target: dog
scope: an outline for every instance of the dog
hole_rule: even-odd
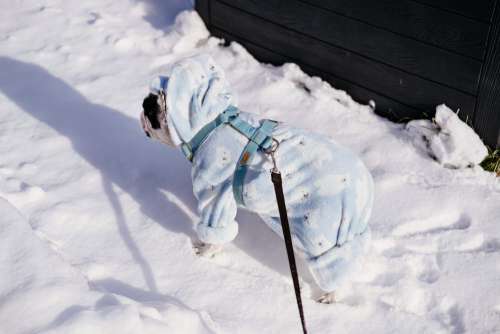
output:
[[[304,258],[318,285],[324,293],[317,301],[324,303],[335,303],[335,292],[348,275],[356,261],[367,247],[370,237],[368,224],[373,206],[374,188],[372,176],[361,160],[349,150],[339,145],[328,137],[279,123],[272,130],[272,139],[279,143],[274,154],[277,165],[283,176],[283,185],[295,251]],[[160,76],[151,83],[150,94],[143,100],[143,110],[140,119],[146,135],[169,146],[182,149],[209,124],[233,106],[233,98],[223,72],[209,55],[198,55],[180,61],[173,66],[168,76]],[[211,257],[222,250],[222,245],[232,241],[238,233],[238,226],[235,220],[238,204],[234,192],[235,170],[249,139],[229,124],[221,124],[211,131],[192,156],[188,156],[192,161],[192,173],[193,191],[198,201],[199,222],[196,228],[201,243],[195,246],[196,254]],[[278,207],[270,178],[270,170],[273,166],[272,160],[264,150],[257,150],[248,165],[242,184],[242,201],[239,205],[258,214],[273,231],[282,236]],[[239,111],[237,118],[258,129],[263,123],[255,114]]]

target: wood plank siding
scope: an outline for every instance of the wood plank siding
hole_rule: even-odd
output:
[[[241,43],[259,60],[275,64],[294,61],[307,73],[320,76],[338,88],[345,90],[360,102],[375,101],[378,113],[394,120],[425,117],[432,117],[436,105],[445,103],[454,110],[460,110],[459,115],[476,129],[491,148],[499,145],[500,111],[500,25],[498,0],[462,1],[458,0],[251,0],[197,0],[196,8],[213,35]]]

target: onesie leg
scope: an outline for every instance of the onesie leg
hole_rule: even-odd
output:
[[[319,256],[306,258],[312,274],[320,288],[326,292],[334,292],[341,284],[352,270],[356,261],[367,250],[370,239],[370,232],[368,228],[363,233],[354,237],[353,240],[347,242],[340,246],[333,247]]]

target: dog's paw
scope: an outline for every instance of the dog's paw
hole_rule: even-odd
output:
[[[193,247],[195,254],[201,257],[209,258],[213,258],[222,251],[222,246],[220,245],[207,244],[202,242],[198,242],[198,243],[193,244]]]
[[[337,302],[335,295],[335,292],[328,292],[319,297],[316,301],[319,303],[326,304],[332,304]]]

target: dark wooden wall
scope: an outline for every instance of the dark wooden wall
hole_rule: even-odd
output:
[[[499,0],[463,1],[459,0],[216,0],[196,0],[196,7],[213,35],[240,42],[259,60],[276,64],[292,61],[300,65],[305,72],[322,77],[335,87],[345,90],[360,102],[375,101],[378,113],[397,121],[409,119],[433,116],[436,105],[445,103],[454,110],[460,110],[459,115],[477,130],[490,147],[500,146],[500,9]]]

